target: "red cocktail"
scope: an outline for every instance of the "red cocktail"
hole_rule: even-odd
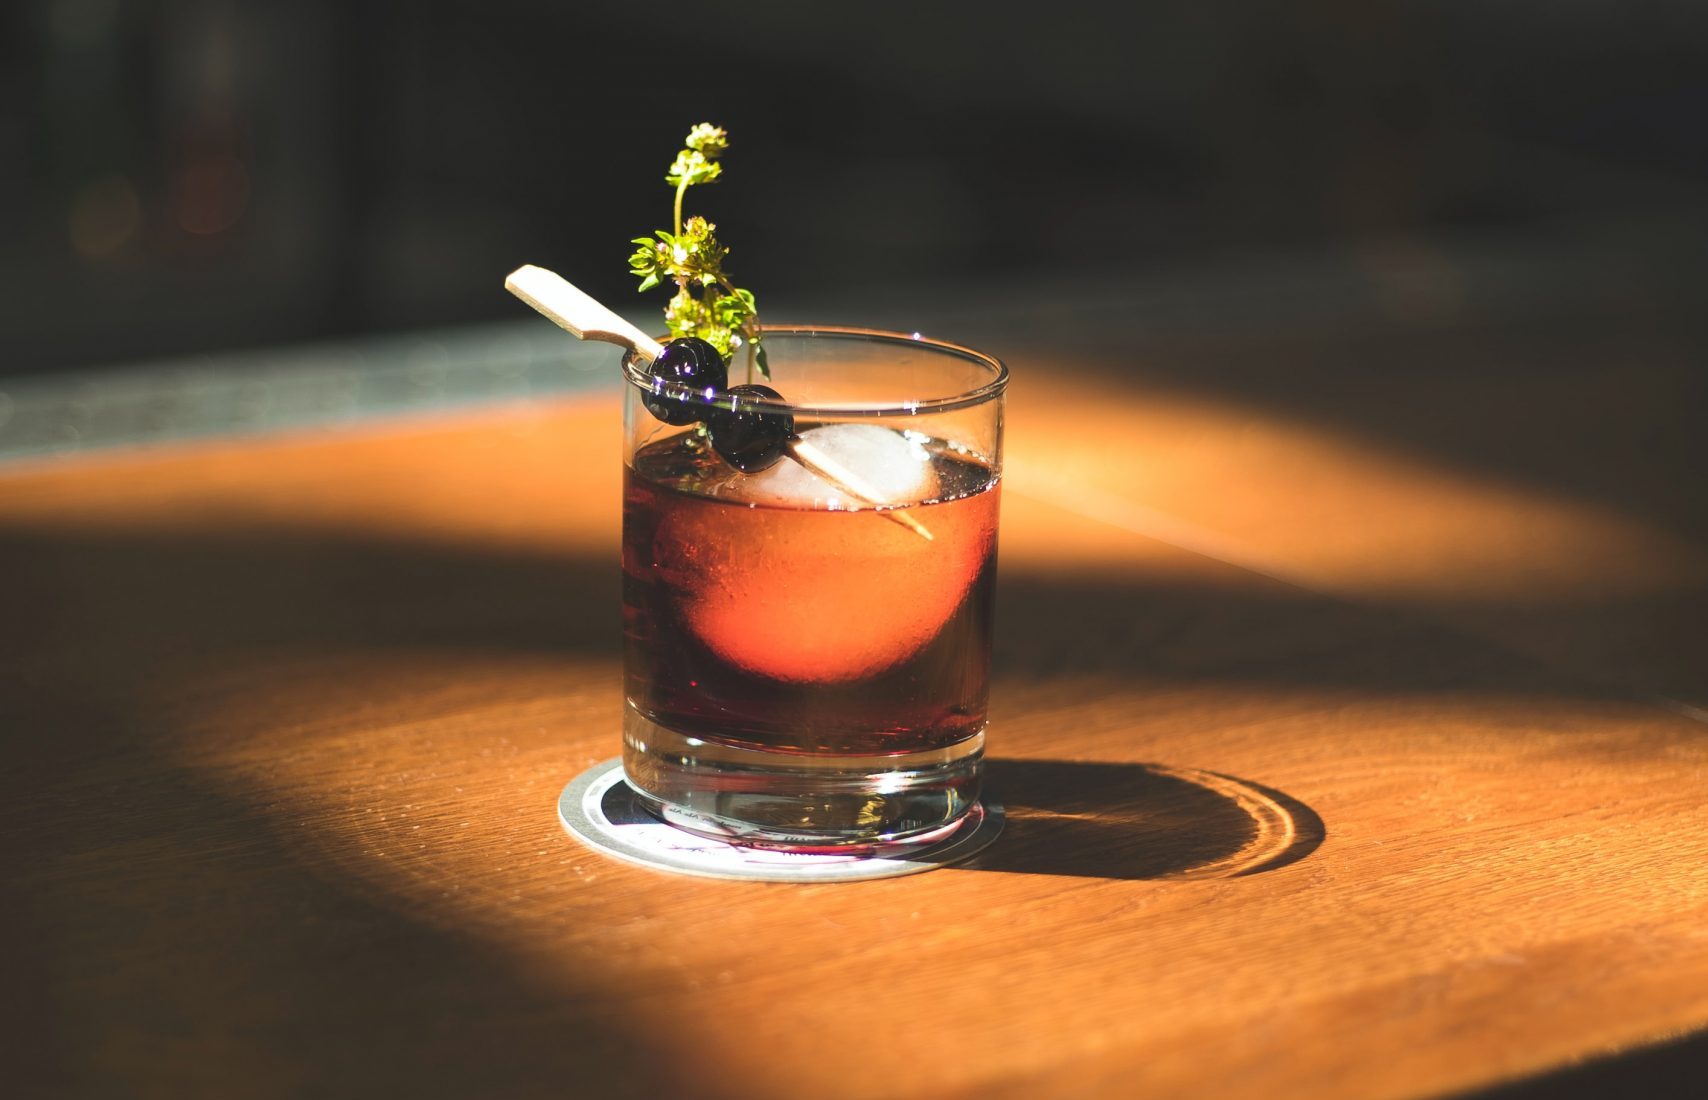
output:
[[[1002,366],[977,353],[912,337],[844,330],[767,330],[765,341],[801,457],[747,473],[727,463],[697,425],[664,425],[644,408],[646,393],[632,375],[624,510],[625,768],[631,784],[666,819],[697,832],[804,849],[884,842],[941,829],[976,802],[986,715],[999,492]],[[849,475],[860,493],[826,475],[814,457]],[[903,381],[913,388],[888,402],[868,397]]]

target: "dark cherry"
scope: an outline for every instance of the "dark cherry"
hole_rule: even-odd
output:
[[[789,414],[742,407],[745,399],[783,400],[781,395],[771,387],[755,384],[732,387],[726,394],[734,403],[732,409],[715,411],[707,421],[711,444],[718,455],[740,471],[750,473],[763,470],[774,464],[782,455],[784,446],[794,433],[794,418]]]
[[[660,393],[663,383],[672,383],[692,388],[711,398],[724,389],[728,381],[727,365],[715,347],[705,340],[695,337],[686,337],[671,340],[647,369],[653,381],[653,390],[643,397],[643,404],[654,417],[673,425],[686,425],[705,418],[712,411],[694,403]]]

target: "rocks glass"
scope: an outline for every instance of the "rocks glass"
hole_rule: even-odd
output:
[[[978,800],[987,706],[1006,368],[989,355],[921,336],[851,328],[767,326],[762,341],[780,399],[658,382],[632,354],[625,362],[625,492],[623,530],[625,669],[624,771],[643,803],[661,818],[691,832],[741,843],[803,851],[839,851],[928,838],[952,829]],[[760,426],[760,459],[743,472],[722,457],[732,425]],[[652,414],[661,397],[693,408],[692,423],[669,424]],[[751,371],[750,349],[737,349],[728,369],[732,386]],[[713,446],[718,416],[727,429]]]

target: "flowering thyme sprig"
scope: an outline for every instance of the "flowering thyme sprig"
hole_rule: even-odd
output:
[[[729,250],[715,238],[715,225],[698,216],[683,219],[684,196],[691,186],[714,183],[722,176],[720,158],[729,146],[726,132],[708,123],[694,125],[666,175],[666,182],[675,189],[673,227],[631,241],[638,247],[629,259],[630,272],[641,279],[639,291],[670,282],[677,290],[665,308],[666,326],[673,337],[696,336],[711,342],[726,359],[740,346],[748,348],[748,378],[751,383],[755,371],[769,379],[753,292],[735,286],[723,270],[722,263]]]

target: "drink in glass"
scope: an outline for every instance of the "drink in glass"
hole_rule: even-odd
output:
[[[624,769],[641,800],[666,821],[702,835],[805,851],[881,845],[948,830],[977,803],[986,717],[999,494],[1004,366],[988,355],[916,336],[853,329],[766,327],[763,341],[782,402],[758,401],[759,410],[790,423],[789,444],[781,460],[745,473],[721,457],[700,421],[671,425],[648,412],[661,387],[633,357],[626,365],[624,544],[625,686]],[[670,390],[673,400],[719,407],[720,394]]]

